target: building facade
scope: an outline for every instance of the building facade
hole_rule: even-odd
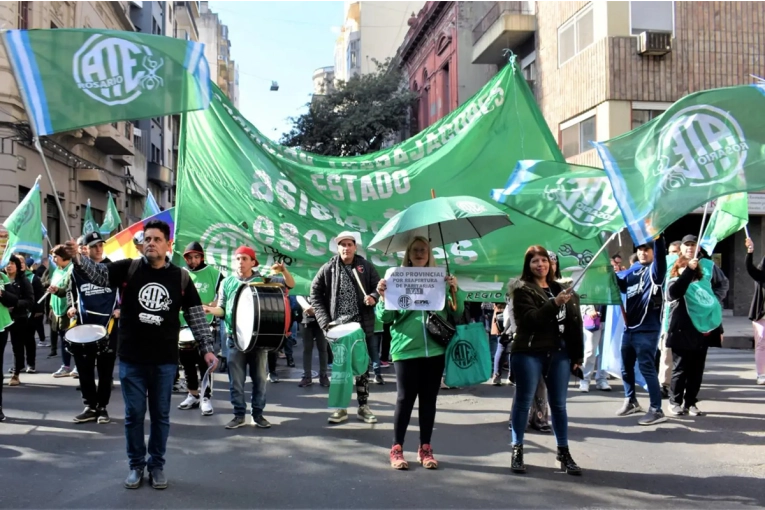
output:
[[[229,28],[221,22],[219,15],[211,11],[207,1],[198,2],[200,15],[197,24],[199,36],[199,42],[205,43],[205,55],[210,68],[211,79],[232,102],[238,108],[239,93],[238,88],[238,67],[235,62],[230,56],[231,43],[229,37]]]
[[[315,70],[313,74],[313,96],[318,97],[332,93],[335,89],[334,83],[335,81],[335,74],[333,66],[326,66]]]
[[[419,132],[451,112],[481,89],[498,70],[495,64],[474,64],[471,60],[473,27],[476,21],[483,18],[486,7],[485,2],[433,2],[427,2],[420,11],[409,18],[408,23],[409,28],[397,53],[396,64],[403,69],[409,88],[420,96],[413,113],[411,133]]]
[[[101,222],[107,206],[107,191],[115,195],[118,208],[123,214],[123,226],[129,195],[146,193],[146,172],[135,143],[133,123],[123,122],[91,127],[44,137],[41,141],[64,212],[63,217],[59,212],[39,154],[32,147],[28,121],[4,47],[0,46],[0,222],[11,213],[33,185],[37,177],[41,174],[42,218],[53,244],[65,240],[67,225],[74,236],[80,234],[87,202],[90,198],[95,221]],[[100,28],[134,31],[129,2],[0,2],[0,22],[7,28],[63,28],[67,27]]]
[[[426,2],[398,2],[346,1],[344,19],[335,48],[335,80],[346,81],[357,74],[366,74],[377,70],[375,61],[382,63],[395,56],[397,48],[400,46],[407,31],[407,21],[411,15],[419,11]]]
[[[543,114],[564,155],[573,163],[597,166],[602,164],[588,141],[603,141],[625,133],[659,115],[673,103],[688,94],[705,89],[752,83],[750,74],[762,76],[765,40],[762,36],[765,4],[754,2],[679,2],[665,1],[643,2],[494,2],[485,18],[475,26],[473,62],[502,64],[501,50],[508,47],[517,55]],[[736,315],[747,315],[753,287],[744,267],[744,232],[719,243],[715,258],[729,278],[732,285],[725,305]],[[765,248],[765,228],[763,200],[755,195],[751,201],[749,229],[761,254]],[[671,242],[687,234],[699,235],[702,214],[690,214],[666,230],[667,240]],[[609,247],[613,252],[622,251],[625,258],[631,253],[632,243],[624,234],[621,243]]]

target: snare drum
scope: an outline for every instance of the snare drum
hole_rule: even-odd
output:
[[[291,319],[290,303],[284,286],[280,284],[268,284],[252,283],[243,285],[238,288],[234,298],[233,321],[234,329],[233,338],[236,348],[243,352],[249,352],[254,348],[265,349],[270,351],[279,350],[289,330]]]
[[[197,348],[196,341],[190,328],[188,327],[182,327],[179,333],[179,350],[193,350]]]
[[[325,334],[326,339],[330,342],[333,342],[350,334],[358,330],[362,329],[360,324],[356,322],[352,322],[343,324],[332,327]]]
[[[67,349],[72,355],[79,356],[95,356],[100,353],[105,352],[108,348],[108,333],[104,326],[92,324],[74,326],[65,332],[64,338],[67,344]]]

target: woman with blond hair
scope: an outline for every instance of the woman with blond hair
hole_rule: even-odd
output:
[[[381,279],[377,288],[381,297],[376,308],[377,319],[386,324],[390,324],[391,343],[390,354],[395,366],[397,385],[397,400],[394,415],[394,439],[390,454],[391,466],[395,469],[409,469],[403,454],[404,439],[411,416],[415,400],[419,398],[420,442],[417,459],[426,469],[436,469],[438,464],[433,455],[431,440],[436,411],[436,401],[445,365],[445,347],[427,333],[426,324],[430,313],[435,313],[445,320],[451,315],[454,322],[463,311],[463,305],[459,301],[457,310],[453,312],[447,300],[443,309],[431,312],[415,311],[395,311],[385,310],[386,281]],[[435,267],[436,263],[428,239],[418,236],[408,244],[402,267]],[[446,279],[449,289],[457,291],[457,279],[448,275]]]

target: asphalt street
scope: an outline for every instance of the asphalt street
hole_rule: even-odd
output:
[[[83,409],[74,379],[52,379],[59,360],[39,360],[37,375],[22,374],[22,387],[3,387],[6,422],[0,424],[0,508],[181,508],[622,508],[762,508],[765,504],[765,388],[754,385],[753,351],[711,350],[699,405],[708,416],[674,418],[658,427],[638,427],[637,416],[619,418],[614,415],[623,397],[620,381],[612,381],[615,391],[581,394],[572,382],[569,394],[570,440],[572,454],[585,471],[580,478],[561,473],[554,464],[554,437],[528,433],[526,441],[527,475],[511,474],[508,421],[513,388],[485,385],[440,393],[433,443],[441,467],[429,472],[415,463],[418,436],[416,409],[404,449],[412,467],[408,472],[395,472],[388,463],[395,395],[394,368],[386,369],[388,385],[371,387],[370,405],[380,420],[375,426],[352,420],[340,426],[328,426],[325,387],[297,388],[301,371],[280,364],[281,384],[269,384],[266,416],[274,425],[268,431],[251,427],[228,431],[222,426],[232,417],[226,376],[217,373],[214,394],[215,414],[209,417],[176,408],[184,395],[174,394],[166,470],[171,486],[159,492],[146,485],[133,491],[123,489],[122,482],[127,473],[121,392],[117,382],[109,409],[114,422],[106,425],[72,423],[72,417]],[[5,352],[5,369],[10,364],[10,348]],[[647,406],[647,395],[642,393],[640,402]]]

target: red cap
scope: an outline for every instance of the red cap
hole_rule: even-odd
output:
[[[235,256],[240,254],[249,256],[249,257],[255,261],[255,266],[259,265],[259,264],[256,257],[255,252],[251,247],[245,246],[241,246],[236,249],[236,250],[234,254]]]

